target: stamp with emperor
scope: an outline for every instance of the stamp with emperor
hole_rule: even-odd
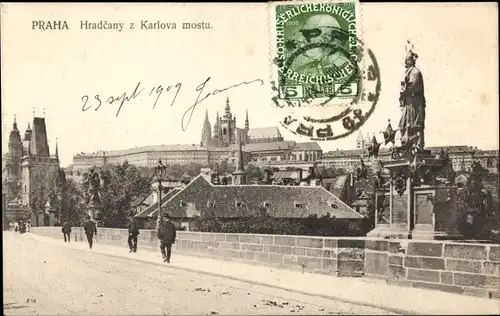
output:
[[[276,27],[276,48],[278,61],[283,63],[279,70],[280,98],[308,98],[329,97],[338,90],[337,97],[353,97],[357,92],[357,83],[359,76],[356,72],[355,59],[358,53],[358,49],[355,2],[343,2],[341,3],[302,3],[277,5],[275,21]]]
[[[281,125],[297,134],[301,134],[315,140],[331,140],[346,136],[361,126],[372,111],[376,102],[362,102],[370,92],[371,101],[378,99],[376,84],[371,87],[372,92],[368,91],[370,85],[363,85],[367,77],[363,46],[358,37],[358,22],[357,1],[319,2],[279,2],[274,4],[270,14],[273,22],[271,52],[275,66],[272,73],[273,89],[277,94],[272,98],[277,107],[287,109],[287,114]],[[372,57],[370,78],[374,78],[376,63]],[[340,124],[336,131],[332,130],[336,122]]]

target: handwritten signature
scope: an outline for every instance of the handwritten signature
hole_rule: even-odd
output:
[[[234,85],[221,89],[216,89],[211,92],[204,94],[204,90],[211,77],[208,77],[205,81],[198,85],[195,90],[198,94],[196,100],[193,105],[188,108],[182,117],[181,123],[182,131],[186,130],[190,122],[194,112],[197,106],[211,96],[214,96],[222,92],[245,85],[256,83],[264,84],[263,79],[257,79],[250,81],[244,81]],[[145,89],[141,87],[141,82],[138,82],[133,91],[130,95],[125,92],[118,96],[110,96],[104,101],[99,94],[94,94],[93,99],[96,104],[94,111],[99,110],[103,104],[119,104],[116,114],[117,118],[125,102],[130,102],[142,95]],[[152,108],[154,109],[163,93],[172,91],[173,97],[170,106],[174,106],[180,91],[182,87],[182,83],[178,82],[178,83],[164,87],[162,85],[154,86],[149,92],[148,96],[152,96],[155,98],[154,103]],[[92,107],[89,95],[84,95],[81,99],[83,112],[90,110]]]

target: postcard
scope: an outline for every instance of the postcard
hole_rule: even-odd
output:
[[[498,5],[493,3],[367,3],[354,0],[306,0],[259,3],[1,3],[2,189],[4,236],[4,309],[6,314],[69,315],[157,315],[405,313],[473,314],[498,312],[499,247],[498,156],[499,140]]]

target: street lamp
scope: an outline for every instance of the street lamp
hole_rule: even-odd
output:
[[[158,190],[159,196],[158,207],[158,211],[156,225],[156,227],[158,230],[161,217],[161,203],[162,181],[165,177],[167,167],[166,166],[162,164],[161,160],[159,160],[158,164],[155,168],[156,172],[156,176],[158,181]]]

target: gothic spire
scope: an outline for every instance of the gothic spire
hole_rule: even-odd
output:
[[[242,149],[241,134],[241,130],[237,129],[236,132],[237,137],[236,140],[238,152],[237,155],[237,170],[232,174],[235,178],[235,184],[243,185],[246,184],[246,173],[244,169],[243,154]]]
[[[225,111],[225,116],[229,116],[230,114],[229,98],[227,96]]]
[[[14,114],[14,118],[13,127],[14,130],[18,130],[17,126],[16,115],[17,114]]]
[[[248,109],[246,109],[246,114],[245,125],[245,129],[248,130],[249,130],[249,124],[248,113]]]
[[[206,109],[206,114],[205,121],[208,122],[209,121],[208,114],[208,109]]]
[[[363,138],[361,130],[358,132],[358,134],[357,141],[361,141],[362,143],[363,139]]]
[[[56,138],[55,154],[55,156],[59,161],[58,148],[58,138]]]
[[[211,140],[212,135],[211,126],[208,116],[208,110],[207,108],[206,113],[205,120],[203,125],[202,136],[202,146],[207,146],[211,145],[212,138]]]

